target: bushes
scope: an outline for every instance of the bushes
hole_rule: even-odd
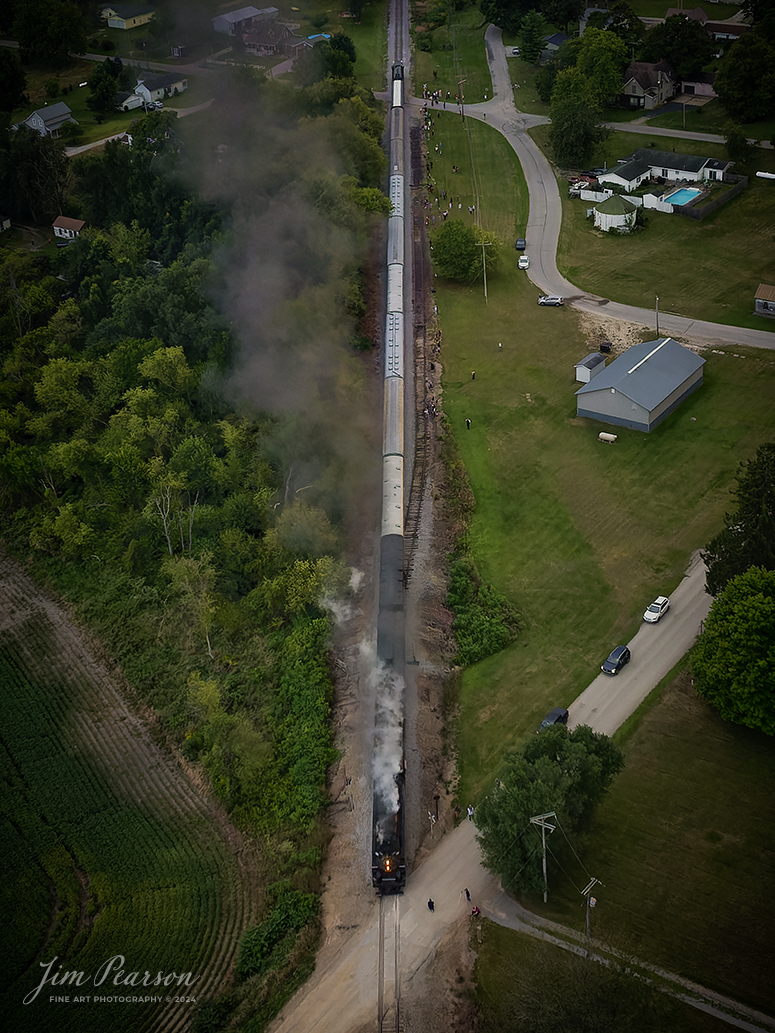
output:
[[[474,561],[470,555],[462,555],[452,561],[447,603],[456,615],[452,625],[458,644],[457,662],[464,665],[472,664],[498,652],[514,641],[520,628],[519,616],[513,605],[490,585],[482,582]]]
[[[247,931],[243,936],[237,968],[238,976],[241,981],[255,975],[262,975],[271,967],[280,967],[294,944],[297,932],[316,918],[318,911],[318,900],[314,895],[301,893],[295,890],[287,890],[280,896],[267,919],[258,926]]]

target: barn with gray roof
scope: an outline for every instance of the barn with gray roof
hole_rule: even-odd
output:
[[[705,360],[669,337],[633,346],[577,391],[577,415],[606,423],[647,432],[655,428],[690,394],[702,385]]]

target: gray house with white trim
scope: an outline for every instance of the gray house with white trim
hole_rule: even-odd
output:
[[[633,346],[607,366],[592,380],[576,391],[577,415],[610,424],[648,432],[660,424],[690,394],[702,385],[705,360],[669,337]]]

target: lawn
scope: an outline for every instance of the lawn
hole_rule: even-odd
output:
[[[376,92],[380,92],[386,89],[387,35],[385,0],[376,3],[364,4],[361,20],[358,24],[352,19],[342,21],[342,31],[353,40],[356,50],[356,62],[355,71],[356,77],[361,85]]]
[[[500,232],[506,241],[500,274],[489,276],[487,305],[480,280],[458,287],[438,281],[436,298],[442,326],[443,403],[477,499],[469,538],[480,572],[520,608],[526,627],[513,647],[465,671],[460,679],[458,737],[461,804],[472,802],[495,780],[503,752],[531,731],[553,705],[568,705],[589,684],[612,644],[627,640],[638,628],[644,604],[658,593],[671,593],[682,577],[689,555],[721,527],[738,463],[775,435],[775,354],[735,348],[706,351],[705,384],[650,435],[620,429],[616,447],[602,448],[596,438],[601,425],[575,417],[573,364],[599,342],[586,338],[574,310],[538,308],[536,290],[518,269],[509,231],[525,222],[526,198],[515,155],[494,129],[468,120],[469,137],[456,116],[440,113],[430,144],[438,186],[463,197],[463,204],[477,186],[482,224]],[[758,816],[762,800],[746,795],[754,784],[771,785],[771,764],[766,751],[748,750],[748,737],[709,718],[716,731],[681,745],[682,728],[669,730],[686,717],[657,707],[649,720],[637,725],[626,750],[643,749],[643,761],[630,760],[631,781],[623,777],[614,818],[602,811],[598,851],[587,861],[618,903],[615,919],[596,911],[600,934],[614,938],[637,954],[751,1000],[763,1000],[761,965],[746,982],[747,958],[764,943],[759,922],[731,942],[740,960],[725,967],[714,924],[727,936],[736,911],[748,917],[760,885],[771,879],[771,826],[756,824],[761,841],[729,888],[730,901],[717,906],[719,870],[706,850],[727,840],[721,831],[733,808]],[[649,817],[659,813],[661,824],[653,837],[676,858],[644,862],[652,846],[644,838],[647,820],[628,836],[615,825],[631,809],[633,824],[643,806],[644,770],[660,774],[663,737],[674,758]],[[552,894],[553,915],[577,925],[582,915],[574,890],[562,882]],[[665,265],[661,258],[628,289],[651,294],[681,272]],[[730,736],[717,777],[719,823],[707,819],[714,798],[711,762],[722,729]],[[664,831],[684,826],[699,851],[689,860]],[[700,253],[675,306],[689,304],[691,279],[703,291],[703,257]],[[676,904],[668,922],[657,905],[670,897],[683,902],[692,919],[681,929]],[[750,242],[756,227],[738,216],[724,239]],[[644,139],[616,134],[621,154]],[[676,217],[666,217],[675,230],[699,228]],[[720,278],[723,291],[731,274],[728,268]],[[762,922],[773,923],[768,902]],[[454,177],[449,164],[461,165]]]
[[[471,943],[478,956],[476,968],[477,1002],[481,1010],[478,1029],[483,1033],[501,1033],[505,1030],[544,1028],[558,1029],[557,1012],[570,1006],[577,1022],[584,1015],[590,1024],[569,1026],[565,1028],[659,1030],[663,1033],[721,1033],[730,1029],[726,1024],[683,1003],[628,980],[633,978],[618,974],[592,962],[586,965],[583,960],[560,948],[486,920],[481,923],[482,936]],[[629,1021],[624,1027],[601,1020],[598,1008],[614,1008]],[[554,1015],[555,1025],[535,1026],[522,1016]],[[646,1006],[650,1012],[637,1026],[630,1005],[637,1007],[639,1015]],[[651,1024],[658,1016],[658,1025]]]
[[[465,100],[469,103],[478,103],[492,96],[492,87],[484,41],[484,34],[488,24],[476,7],[468,7],[462,10],[456,10],[450,5],[451,22],[440,27],[432,33],[432,50],[428,53],[415,48],[414,55],[414,94],[421,97],[423,86],[426,82],[430,90],[441,90],[445,96],[448,92],[453,100],[459,89],[460,79],[465,79],[462,89]]]
[[[717,99],[701,106],[686,105],[685,114],[683,110],[670,112],[648,119],[648,125],[662,128],[677,129],[685,129],[692,132],[709,133],[725,136],[731,124],[731,119]],[[749,139],[770,141],[775,133],[775,118],[747,123],[741,123],[741,127]]]
[[[775,870],[775,803],[771,792],[775,779],[775,742],[763,734],[724,722],[694,694],[688,674],[683,672],[668,685],[656,703],[621,736],[627,764],[600,810],[581,856],[586,868],[602,880],[592,929],[596,935],[666,969],[700,981],[717,990],[773,1014],[775,1004],[772,970],[775,955],[770,932],[775,925]],[[568,879],[558,876],[545,913],[582,929],[578,893]],[[585,877],[581,870],[568,872],[575,883]]]
[[[754,291],[760,282],[773,282],[775,267],[772,244],[772,227],[775,220],[775,192],[770,181],[751,176],[747,190],[701,222],[665,213],[649,212],[647,230],[629,236],[614,236],[593,230],[586,218],[587,202],[569,199],[564,179],[560,184],[563,219],[558,248],[558,267],[564,275],[581,289],[632,305],[653,307],[655,296],[660,296],[660,310],[712,321],[772,331],[772,323],[753,314]],[[726,159],[726,151],[721,145],[614,132],[597,151],[592,163],[614,165],[617,159],[654,142],[655,148]],[[775,151],[757,151],[755,169],[775,172]],[[547,127],[539,127],[530,133],[549,154]]]

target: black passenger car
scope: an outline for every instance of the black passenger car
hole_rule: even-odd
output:
[[[538,734],[547,728],[559,724],[567,725],[569,714],[568,710],[563,708],[557,707],[552,710],[544,719],[536,730],[536,734]]]
[[[631,657],[630,651],[627,647],[622,645],[615,648],[601,666],[601,670],[608,675],[614,676],[630,661]]]

